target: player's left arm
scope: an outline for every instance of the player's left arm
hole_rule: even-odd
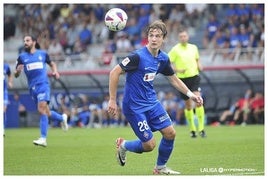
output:
[[[61,78],[60,77],[60,75],[57,69],[57,66],[55,62],[51,61],[48,55],[46,55],[46,63],[49,65],[52,72],[52,75],[57,79]]]
[[[195,57],[198,69],[199,72],[203,71],[203,65],[201,63],[200,58],[199,51],[197,47],[198,46],[194,47],[197,49],[195,49],[196,51],[195,55],[196,53]]]
[[[196,60],[198,69],[199,72],[203,71],[203,65],[201,63],[199,58]]]

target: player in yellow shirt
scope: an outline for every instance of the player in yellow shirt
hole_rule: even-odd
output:
[[[199,52],[197,46],[188,42],[189,40],[189,34],[185,29],[181,29],[178,34],[179,42],[172,48],[168,54],[171,62],[175,71],[177,76],[185,83],[190,90],[197,95],[201,95],[200,80],[199,72],[203,69],[199,59]],[[196,131],[197,132],[194,120],[196,115],[198,121],[198,130],[201,137],[207,137],[205,132],[204,127],[205,110],[203,105],[199,106],[195,106],[190,98],[185,95],[181,93],[181,97],[185,100],[185,106],[184,113],[189,125],[192,139],[197,137]]]

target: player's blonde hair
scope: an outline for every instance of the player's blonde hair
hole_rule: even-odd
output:
[[[157,29],[161,30],[163,34],[163,38],[165,38],[167,34],[167,30],[166,26],[164,22],[160,20],[157,20],[155,21],[148,26],[146,33],[148,35],[151,30]]]

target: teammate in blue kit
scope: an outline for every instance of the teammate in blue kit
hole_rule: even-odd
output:
[[[3,122],[4,132],[4,137],[5,135],[5,130],[7,119],[7,117],[6,112],[9,101],[8,96],[8,88],[12,88],[13,86],[13,79],[10,67],[8,63],[4,63],[4,70],[3,68],[4,76],[3,93],[4,91],[3,95],[4,99],[4,110],[3,108],[4,116]]]
[[[175,175],[181,173],[167,168],[166,164],[172,152],[176,133],[169,116],[157,98],[157,94],[153,88],[153,82],[157,74],[160,73],[166,76],[174,87],[188,96],[199,105],[203,105],[203,101],[202,97],[194,95],[181,80],[177,78],[170,64],[168,55],[160,49],[167,34],[166,25],[161,21],[155,21],[148,27],[147,32],[148,44],[140,49],[127,56],[121,63],[117,65],[111,70],[109,78],[109,93],[110,97],[108,105],[108,112],[114,115],[116,115],[118,109],[116,100],[118,84],[120,75],[126,73],[126,79],[123,103],[123,112],[134,132],[138,138],[137,140],[126,140],[122,138],[118,138],[116,141],[118,163],[122,166],[124,166],[126,162],[126,151],[137,153],[150,152],[155,148],[156,144],[155,138],[153,136],[153,132],[160,131],[162,135],[158,150],[158,156],[156,164],[152,174],[171,174]]]
[[[34,144],[45,147],[48,145],[46,141],[49,124],[48,121],[48,116],[53,120],[57,120],[62,122],[62,129],[66,131],[68,130],[67,117],[66,113],[61,115],[56,112],[49,109],[50,93],[50,86],[48,77],[46,63],[51,67],[52,73],[57,80],[60,76],[58,72],[56,64],[52,61],[50,59],[48,55],[45,51],[39,49],[39,45],[36,38],[30,35],[26,35],[24,38],[24,45],[25,51],[20,54],[17,60],[16,69],[14,75],[17,79],[23,69],[27,78],[29,91],[34,101],[37,105],[38,111],[40,114],[40,135],[41,135],[39,139],[33,141]]]

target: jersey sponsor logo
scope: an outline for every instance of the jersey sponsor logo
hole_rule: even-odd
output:
[[[30,63],[26,65],[26,67],[27,71],[39,69],[43,69],[43,63],[41,62],[32,62],[34,63]]]
[[[130,61],[130,59],[128,57],[126,58],[122,61],[123,66],[126,66]]]
[[[168,119],[169,119],[169,118],[168,114],[166,114],[164,115],[159,117],[159,120],[162,122]]]
[[[149,133],[145,131],[143,134],[143,135],[147,140],[149,137]]]
[[[40,100],[41,100],[45,99],[46,95],[46,93],[42,93],[38,94],[37,98]]]
[[[153,81],[156,75],[156,73],[146,73],[143,78],[144,81]]]

